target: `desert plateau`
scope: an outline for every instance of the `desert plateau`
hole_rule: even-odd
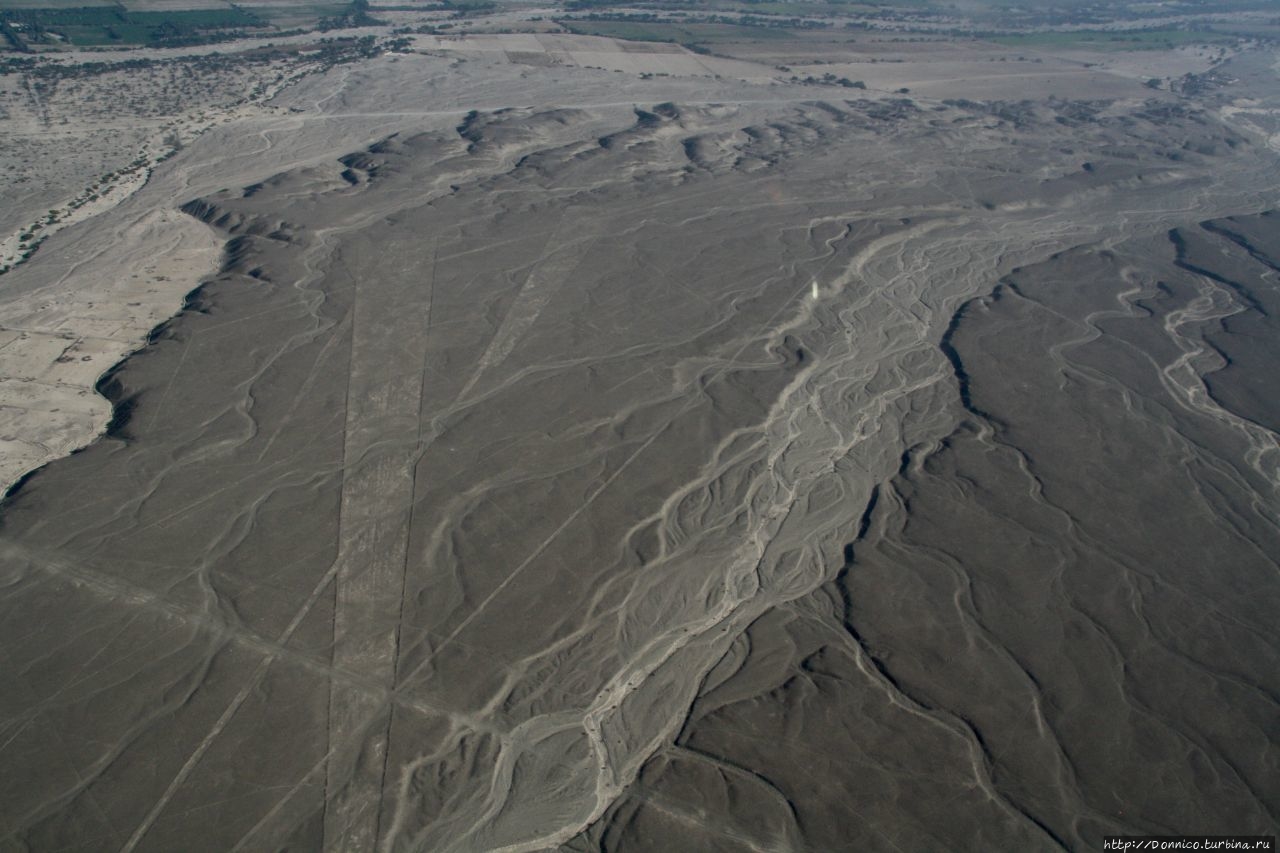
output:
[[[203,6],[199,0],[127,0],[115,6],[0,0],[0,399],[0,851],[619,851],[1095,851],[1114,835],[1275,837],[1280,820],[1280,7],[1269,1],[1067,4],[609,1]]]

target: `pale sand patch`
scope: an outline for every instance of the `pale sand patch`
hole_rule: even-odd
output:
[[[1125,98],[1148,94],[1134,79],[1084,67],[1079,64],[1049,57],[1040,62],[1026,61],[999,62],[977,58],[921,62],[853,62],[790,66],[791,74],[803,78],[807,76],[819,78],[827,74],[862,82],[872,91],[893,92],[905,87],[913,94],[937,98],[966,98],[984,100],[1013,100],[1050,95],[1079,98]]]
[[[777,70],[770,66],[725,57],[698,55],[677,44],[632,42],[597,36],[546,34],[485,34],[481,35],[419,36],[414,43],[420,49],[484,55],[503,53],[510,59],[513,52],[519,61],[526,62],[535,54],[545,54],[557,64],[638,74],[704,77],[717,76],[755,82],[767,81],[778,77]]]
[[[104,248],[57,281],[0,306],[0,481],[7,487],[29,471],[93,442],[102,432],[111,417],[111,404],[94,390],[103,372],[143,344],[150,330],[173,314],[175,288],[188,290],[215,269],[223,246],[209,228],[174,209],[155,209],[120,228]]]
[[[1267,146],[1275,151],[1280,152],[1280,110],[1268,106],[1255,99],[1246,99],[1219,108],[1219,116],[1226,122],[1255,134],[1264,139]]]
[[[1122,76],[1143,80],[1151,78],[1179,77],[1187,73],[1198,74],[1210,70],[1223,59],[1238,55],[1240,50],[1226,45],[1187,45],[1170,50],[1116,51],[1058,50],[1053,54],[1064,60],[1078,62]],[[1039,55],[1039,51],[1025,51],[1033,55]]]
[[[115,102],[116,110],[86,106],[90,102],[62,93],[44,105],[45,117],[33,114],[28,103],[0,123],[15,144],[7,154],[10,160],[39,151],[40,167],[34,177],[46,186],[45,191],[25,198],[7,190],[0,197],[9,206],[0,229],[0,275],[24,262],[44,240],[69,227],[111,210],[146,185],[152,170],[175,152],[174,143],[183,148],[212,127],[228,121],[271,114],[271,108],[261,105],[299,78],[319,68],[310,62],[287,68],[277,63],[262,68],[223,72],[223,99],[248,95],[249,103],[191,102],[185,111],[166,115],[122,115],[123,103]],[[89,81],[98,90],[74,90],[82,97],[102,98],[104,87],[134,91],[128,75]],[[139,98],[148,105],[155,97],[154,79],[145,79],[136,86]],[[86,165],[104,158],[115,165],[90,172]],[[51,140],[58,141],[63,156],[44,154]],[[48,191],[49,186],[62,187],[62,197]]]
[[[54,223],[41,215],[0,238],[0,268],[23,269],[21,234],[35,230],[40,243],[73,226],[92,229],[76,239],[85,248],[65,272],[39,272],[52,280],[30,286],[11,274],[0,278],[0,464],[0,489],[8,489],[26,473],[91,443],[102,434],[111,418],[112,405],[94,390],[104,372],[145,343],[148,333],[179,310],[182,298],[217,267],[223,244],[208,227],[176,210],[185,197],[186,187],[162,180],[163,187],[148,186],[153,172],[172,152],[171,140],[187,146],[212,128],[230,122],[272,121],[283,109],[261,105],[317,66],[303,63],[273,81],[268,77],[281,69],[273,65],[257,71],[262,88],[251,103],[228,107],[197,103],[187,115],[163,117],[125,117],[123,122],[156,128],[131,155],[121,148],[117,157],[135,156],[134,165],[120,168],[110,183],[89,186],[57,206]],[[96,129],[122,124],[119,115],[76,119],[65,132],[86,136]],[[10,125],[36,146],[45,129],[19,115]],[[138,204],[142,190],[152,197]]]
[[[61,215],[57,221],[44,225],[39,232],[40,239],[46,239],[67,227],[83,221],[113,208],[144,185],[150,170],[140,170],[122,175],[118,181],[100,193],[97,199],[85,202],[71,210],[66,209],[75,202],[69,202],[58,209]],[[35,223],[30,223],[0,240],[0,270],[19,262],[27,249],[20,236],[33,227]],[[82,198],[90,193],[86,189]]]

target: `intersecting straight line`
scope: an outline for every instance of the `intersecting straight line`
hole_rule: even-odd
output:
[[[270,654],[262,660],[202,741],[188,758],[157,801],[121,849],[120,853],[131,853],[154,824],[177,790],[190,774],[263,677],[269,667],[276,659],[278,655]],[[277,645],[285,645],[318,601],[323,591],[336,576],[340,563],[335,559],[308,596],[278,640]],[[356,303],[353,299],[352,309],[354,313]],[[342,265],[350,277],[351,271]]]
[[[575,521],[591,506],[594,502],[665,430],[659,428],[647,439],[576,509],[505,578],[457,627],[388,693],[387,707],[394,703],[401,688],[454,642],[466,627]],[[261,661],[247,681],[187,760],[122,848],[120,853],[131,853],[153,825],[169,802],[252,692],[276,657],[273,653]],[[325,587],[336,578],[339,565],[336,559],[316,585],[277,642],[283,646],[310,612]],[[806,277],[805,283],[757,328],[762,333],[810,289],[810,277]],[[718,379],[734,367],[738,358],[758,339],[749,337],[712,379]],[[839,255],[833,247],[830,256],[816,274],[821,275]],[[675,414],[672,420],[681,416],[698,401],[694,398],[686,402]],[[353,300],[352,311],[356,309],[357,300]]]
[[[395,625],[395,633],[390,672],[391,695],[395,690],[400,657],[409,565],[409,553],[417,502],[416,498],[418,481],[417,466],[422,457],[416,456],[410,463],[410,475],[411,479],[408,512],[405,530],[405,544],[401,575],[401,584],[399,608]],[[419,380],[419,398],[417,432],[417,445],[421,447],[426,399],[426,381],[431,353],[430,342],[439,253],[439,240],[438,235],[433,246],[423,344],[423,355]],[[384,797],[387,769],[391,748],[392,723],[395,715],[396,704],[391,702],[387,716],[383,758],[378,791],[379,802],[375,821],[374,840],[375,846],[381,836]]]
[[[617,470],[598,486],[582,504],[576,509],[529,554],[465,619],[402,680],[402,685],[414,677],[448,647],[475,618],[518,576],[571,524],[579,518],[593,503],[666,429],[659,428],[647,439],[621,464]],[[797,299],[802,299],[811,286],[811,277],[806,277],[805,283],[768,318],[759,325],[758,332],[762,332],[774,324],[780,315],[794,304]],[[736,363],[745,350],[755,342],[756,338],[750,336],[737,350],[726,365],[713,375],[712,381],[727,373]],[[691,398],[672,416],[672,421],[680,417],[697,402],[697,398]],[[816,274],[820,276],[839,254],[833,247],[831,255]]]

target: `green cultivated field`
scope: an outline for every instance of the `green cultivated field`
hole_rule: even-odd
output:
[[[292,4],[243,4],[252,13],[278,27],[287,29],[297,27],[312,27],[320,18],[340,16],[348,7],[349,3],[340,3]]]
[[[12,10],[37,10],[74,9],[88,7],[109,7],[118,5],[110,0],[0,0],[0,14]]]
[[[266,26],[263,19],[239,7],[161,11],[131,11],[120,5],[102,6],[74,6],[30,8],[0,8],[0,19],[21,32],[31,43],[48,43],[60,36],[72,44],[82,46],[190,43],[208,39],[209,35],[220,30],[236,30]]]

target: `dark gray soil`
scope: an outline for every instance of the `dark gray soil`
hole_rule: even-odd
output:
[[[1091,850],[1107,833],[1276,831],[1278,462],[1277,273],[1274,154],[1182,104],[919,104],[903,99],[822,103],[509,110],[470,114],[453,131],[395,135],[351,156],[195,201],[185,208],[228,238],[224,271],[191,294],[188,307],[102,383],[118,414],[106,439],[31,476],[6,499],[0,543],[0,848],[20,850]]]

